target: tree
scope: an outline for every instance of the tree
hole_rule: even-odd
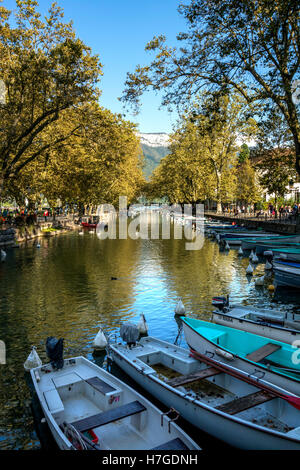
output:
[[[10,180],[16,180],[28,165],[35,161],[39,156],[44,155],[76,133],[79,127],[70,128],[66,132],[61,128],[58,136],[49,133],[49,129],[63,114],[66,110],[74,109],[97,99],[99,93],[96,87],[102,69],[97,56],[92,56],[88,47],[76,37],[71,24],[65,24],[60,21],[63,16],[61,9],[53,4],[43,22],[37,10],[38,3],[33,0],[16,0],[17,8],[15,18],[11,18],[11,12],[4,7],[0,7],[0,77],[5,85],[6,91],[5,102],[0,105],[1,126],[0,131],[0,191]]]
[[[277,110],[273,108],[269,112],[258,124],[258,131],[256,136],[257,142],[256,148],[252,152],[252,161],[258,175],[258,179],[260,186],[270,194],[274,194],[275,202],[276,207],[278,197],[284,197],[290,180],[295,178],[294,158],[294,152],[291,133],[286,123],[281,114]]]
[[[300,49],[299,19],[300,3],[293,0],[259,0],[255,1],[243,0],[193,0],[189,4],[180,6],[179,10],[188,23],[188,31],[178,35],[179,49],[166,47],[166,40],[164,36],[155,37],[146,46],[147,51],[157,51],[157,55],[150,65],[137,67],[134,73],[128,73],[122,101],[138,105],[141,94],[147,89],[164,90],[163,104],[167,105],[184,103],[189,100],[203,88],[219,89],[224,90],[233,89],[246,99],[248,103],[259,102],[263,104],[262,112],[274,106],[280,111],[292,135],[296,170],[300,175],[300,134],[299,111],[299,90],[295,89],[299,79]]]
[[[236,188],[236,193],[235,195],[237,200],[245,204],[253,204],[259,201],[260,197],[260,190],[256,180],[255,170],[251,164],[250,158],[245,158],[239,165],[237,169],[237,178],[238,180]],[[240,158],[241,152],[239,156]]]
[[[135,125],[122,119],[120,115],[114,114],[94,103],[73,109],[65,110],[57,121],[48,128],[49,134],[57,135],[77,127],[77,132],[70,138],[53,147],[44,155],[40,155],[26,166],[18,179],[10,181],[9,190],[22,206],[26,197],[32,204],[46,197],[51,207],[56,207],[58,199],[65,204],[76,204],[82,207],[86,205],[98,205],[104,203],[118,204],[120,196],[126,195],[130,203],[138,194],[144,181],[140,161],[140,142],[137,136]]]
[[[171,137],[170,154],[162,160],[151,181],[152,189],[157,196],[167,195],[171,202],[188,202],[193,203],[201,200],[212,199],[217,202],[217,210],[221,211],[222,203],[231,202],[235,196],[237,154],[238,150],[236,143],[237,137],[247,135],[253,131],[253,120],[244,116],[243,100],[236,95],[230,96],[217,93],[213,94],[205,94],[182,116],[182,120],[178,129]]]

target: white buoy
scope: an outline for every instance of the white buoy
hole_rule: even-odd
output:
[[[107,344],[107,340],[102,329],[103,328],[100,328],[92,344],[93,348],[97,350],[101,350],[106,348]]]
[[[148,331],[148,326],[146,322],[146,320],[144,314],[141,314],[140,317],[140,319],[137,325],[137,327],[140,333],[142,334],[146,334]]]
[[[272,264],[267,260],[265,266],[265,270],[272,270],[273,268]]]
[[[36,347],[34,346],[33,345],[30,353],[27,359],[24,364],[24,369],[27,371],[29,371],[34,368],[39,367],[42,365],[42,362],[36,351]]]
[[[249,262],[249,264],[246,270],[246,274],[251,275],[253,274],[254,270],[251,264]]]
[[[181,316],[185,315],[185,308],[183,303],[181,299],[180,299],[175,309],[175,315],[179,315]]]
[[[6,252],[5,251],[1,249],[1,261],[4,261],[6,257]]]
[[[240,255],[243,255],[243,251],[241,246],[238,251],[239,256]]]
[[[84,232],[80,232],[77,234],[81,235],[84,235]]]
[[[265,276],[262,276],[255,279],[255,285],[259,286],[263,286],[265,281]]]
[[[249,256],[249,260],[253,260],[252,259],[254,255],[254,253],[252,249],[251,252]]]
[[[38,242],[36,246],[38,248],[40,248],[40,244]]]
[[[254,253],[252,257],[252,263],[258,263],[259,261],[259,260],[256,254]]]

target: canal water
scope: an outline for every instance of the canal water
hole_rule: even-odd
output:
[[[249,260],[245,257],[239,257],[237,250],[222,252],[216,242],[206,239],[203,248],[197,251],[186,251],[184,239],[156,240],[99,240],[95,234],[85,233],[82,237],[73,232],[55,237],[41,239],[39,249],[36,240],[18,249],[8,249],[6,260],[0,264],[0,338],[6,344],[6,365],[0,365],[0,449],[39,449],[41,445],[36,432],[31,407],[31,396],[23,366],[32,346],[35,345],[42,360],[46,362],[45,343],[47,336],[64,337],[64,357],[82,355],[93,361],[92,342],[101,325],[107,333],[118,333],[122,322],[137,322],[141,313],[145,315],[149,328],[149,334],[173,343],[178,335],[179,322],[174,315],[174,310],[179,299],[183,301],[188,316],[209,320],[213,309],[211,303],[212,296],[229,294],[231,302],[276,309],[300,311],[299,297],[291,292],[279,291],[274,294],[263,287],[255,287],[253,279],[247,277],[245,273]],[[264,274],[264,264],[258,264],[254,275]],[[187,347],[184,338],[179,336],[180,345]],[[105,356],[101,361],[106,368]]]

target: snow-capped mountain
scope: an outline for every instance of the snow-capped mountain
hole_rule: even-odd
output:
[[[146,145],[152,147],[168,147],[169,143],[169,137],[167,133],[139,133],[140,138],[141,140],[141,144]]]

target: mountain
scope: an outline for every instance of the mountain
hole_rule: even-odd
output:
[[[145,159],[144,175],[148,180],[153,171],[158,165],[161,159],[166,156],[169,152],[169,138],[168,134],[164,133],[140,133],[139,136],[141,141],[141,145]]]

